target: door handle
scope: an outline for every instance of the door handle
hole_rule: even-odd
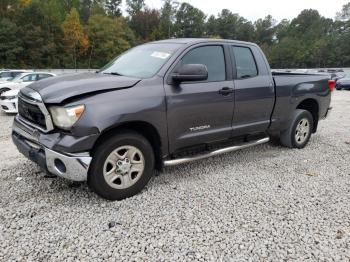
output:
[[[234,92],[234,89],[232,88],[227,87],[223,87],[223,88],[219,90],[219,94],[223,95],[225,96],[230,94]]]

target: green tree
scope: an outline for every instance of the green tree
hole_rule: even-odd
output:
[[[290,27],[290,21],[286,19],[284,19],[274,28],[275,30],[275,35],[277,43],[283,38],[288,36],[288,32]]]
[[[245,41],[252,41],[254,34],[254,28],[251,22],[247,21],[246,19],[242,17],[237,14],[232,13],[229,9],[223,9],[216,19],[213,16],[208,19],[207,26],[209,35],[218,35],[222,38],[227,39],[233,39]]]
[[[20,28],[20,34],[23,41],[23,47],[24,51],[21,55],[21,59],[25,66],[34,68],[51,66],[59,64],[56,57],[57,47],[54,36],[59,28],[59,24],[57,20],[49,18],[44,12],[43,4],[38,0],[33,0],[22,7],[17,17],[17,23]]]
[[[208,19],[206,23],[206,35],[209,37],[219,36],[220,37],[218,33],[218,25],[216,17],[213,15],[211,15]]]
[[[145,2],[144,0],[126,0],[127,7],[126,11],[127,11],[130,17],[132,17],[143,10],[146,7]]]
[[[206,15],[200,10],[187,3],[182,3],[179,9],[176,14],[176,24],[175,22],[176,37],[202,37],[205,32],[205,23]]]
[[[19,29],[16,24],[12,22],[6,18],[0,19],[0,67],[17,67],[20,63],[20,59],[19,55],[23,50],[22,44],[22,40],[19,36]]]
[[[134,44],[133,38],[134,38],[130,29],[127,25],[123,18],[111,18],[106,16],[100,15],[94,15],[89,18],[87,26],[87,32],[90,40],[89,61],[89,67],[95,68],[99,68],[105,64],[110,60],[132,46]]]
[[[177,8],[178,2],[176,2],[172,0],[163,0],[163,5],[160,12],[161,13],[160,18],[160,26],[161,34],[163,38],[169,38],[173,36],[174,30],[174,26],[175,16]]]
[[[137,37],[139,38],[139,42],[145,42],[159,39],[161,34],[159,25],[160,23],[160,14],[158,10],[154,9],[150,9],[146,7],[144,11],[140,11],[135,14],[132,18],[130,22],[130,26],[134,31]]]
[[[0,3],[0,17],[2,18],[6,18],[4,17],[10,18],[14,16],[18,7],[19,3],[18,0],[1,0]]]
[[[259,19],[254,23],[255,31],[255,42],[258,44],[262,45],[264,44],[268,46],[272,45],[275,34],[275,30],[276,30],[275,26],[276,22],[272,17],[270,14],[263,19]]]
[[[106,8],[108,14],[112,16],[121,16],[122,13],[120,8],[122,1],[123,0],[106,0],[105,8]]]
[[[344,5],[343,6],[341,11],[337,13],[336,18],[343,21],[347,21],[350,20],[350,2]]]

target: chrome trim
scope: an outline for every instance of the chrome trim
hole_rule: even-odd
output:
[[[52,150],[45,147],[39,142],[39,138],[40,134],[39,131],[29,126],[20,119],[18,115],[17,115],[13,123],[12,132],[20,136],[20,139],[26,143],[31,147],[37,149],[42,148],[45,152],[46,165],[49,172],[61,177],[74,181],[86,181],[89,167],[91,162],[92,158],[88,152],[62,154]],[[64,164],[66,168],[66,172],[62,172],[55,166],[55,159],[61,160]]]
[[[74,181],[86,181],[89,167],[92,159],[92,157],[88,156],[72,155],[68,156],[49,149],[45,147],[45,152],[47,168],[50,172],[66,179]],[[65,172],[60,171],[55,164],[56,159],[60,160],[64,163],[66,170]],[[85,155],[89,153],[84,153]]]
[[[36,124],[26,120],[21,117],[21,120],[34,127],[46,133],[54,129],[53,120],[52,122],[51,116],[45,105],[42,101],[41,97],[39,93],[34,91],[32,91],[27,94],[28,96],[29,94],[32,99],[33,97],[33,100],[27,99],[25,96],[21,95],[21,91],[18,95],[19,98],[24,101],[31,104],[36,105],[37,105],[43,114],[45,118],[45,121],[46,129],[43,128],[37,125]],[[39,99],[40,97],[40,101]]]
[[[29,126],[19,118],[19,116],[18,114],[15,118],[14,123],[13,121],[12,131],[20,135],[30,141],[38,143],[39,141],[39,135],[38,130],[36,133],[35,130]]]
[[[197,155],[192,157],[180,158],[178,159],[166,160],[163,162],[164,166],[173,166],[190,162],[215,156],[226,153],[235,151],[253,146],[269,142],[270,138],[269,137],[265,137],[265,138],[260,139],[238,145],[228,147],[215,150],[201,155]]]

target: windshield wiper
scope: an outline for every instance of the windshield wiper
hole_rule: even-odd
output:
[[[123,75],[117,72],[105,72],[102,74],[107,74],[119,76],[123,76]]]

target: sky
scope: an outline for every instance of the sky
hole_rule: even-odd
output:
[[[334,18],[337,12],[341,10],[343,5],[350,2],[350,0],[183,0],[178,2],[186,2],[200,9],[208,15],[212,14],[216,15],[223,9],[228,9],[235,13],[237,13],[242,16],[251,21],[253,21],[271,14],[273,18],[279,21],[285,18],[290,20],[296,17],[302,10],[311,8],[318,10],[320,14],[328,18]],[[145,0],[147,5],[152,8],[159,8],[163,5],[161,0]]]

